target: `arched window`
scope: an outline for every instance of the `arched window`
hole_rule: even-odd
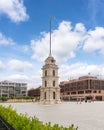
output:
[[[45,76],[47,76],[47,70],[45,70]]]
[[[55,92],[53,92],[53,99],[55,99]]]
[[[44,94],[44,99],[46,99],[46,91]]]
[[[47,87],[47,81],[45,81],[45,87]]]
[[[53,70],[53,76],[55,76],[55,70]]]
[[[55,81],[53,81],[53,87],[55,87]]]

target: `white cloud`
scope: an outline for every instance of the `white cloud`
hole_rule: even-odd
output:
[[[42,81],[41,82],[41,78],[39,74],[37,75],[33,74],[35,75],[18,74],[12,74],[8,75],[3,75],[5,76],[2,75],[0,79],[0,81],[9,80],[7,81],[16,82],[23,83],[27,83],[28,90],[30,88],[36,88],[40,86]]]
[[[69,80],[72,79],[77,78],[81,76],[85,76],[88,75],[89,72],[92,76],[95,76],[102,75],[98,78],[104,78],[104,64],[98,65],[91,64],[78,62],[78,63],[67,65],[69,64],[63,64],[60,66],[59,67],[59,77],[60,77],[59,81]],[[32,74],[31,72],[27,74],[25,73],[19,74],[21,73],[15,73],[8,75],[1,76],[1,81],[4,80],[8,80],[14,82],[24,82],[28,84],[28,89],[31,88],[36,88],[40,86],[41,84],[42,86],[42,81],[41,76],[42,72],[41,70],[37,71],[39,70],[35,71]]]
[[[26,12],[26,9],[24,5],[23,4],[23,0],[0,0],[0,14],[4,14],[8,16],[13,22],[18,22],[27,20],[29,17]]]
[[[86,31],[86,30],[83,24],[81,23],[76,24],[75,28],[72,27],[71,23],[66,21],[62,21],[59,25],[58,29],[54,30],[53,29],[52,36],[52,50],[53,50],[52,52],[55,57],[57,61],[65,62],[69,59],[75,57],[75,52],[77,48],[78,50],[80,43],[81,45],[81,40],[82,42]],[[40,61],[43,61],[47,56],[49,52],[49,42],[50,44],[49,38],[50,40],[49,35],[49,33],[44,33],[46,32],[42,33],[42,38],[38,40],[31,40],[31,46],[34,52],[33,56],[32,57]]]
[[[25,82],[29,80],[29,77],[26,75],[14,74],[13,75],[7,76],[7,79],[11,81],[18,82]]]
[[[89,71],[92,75],[96,76],[99,74],[103,75],[104,71],[104,64],[98,65],[84,63],[81,61],[78,63],[68,65],[68,64],[65,63],[71,58],[75,57],[77,52],[77,50],[81,51],[83,50],[87,52],[98,52],[104,54],[104,28],[102,27],[97,27],[93,30],[90,30],[86,31],[86,29],[82,23],[78,23],[73,27],[70,22],[64,21],[63,21],[58,25],[60,26],[56,29],[52,31],[52,54],[56,59],[56,60],[61,62],[62,65],[59,68],[59,73],[60,81],[78,77],[81,76],[88,75]],[[4,81],[6,78],[13,81],[23,82],[27,82],[30,87],[37,87],[42,84],[41,83],[41,67],[39,73],[38,71],[39,67],[35,66],[34,68],[33,66],[30,62],[17,60],[18,59],[13,59],[8,62],[6,69],[7,67],[8,71],[7,75],[10,71],[11,75],[9,76],[4,76]],[[33,53],[33,58],[43,62],[45,60],[49,53],[49,31],[48,33],[44,32],[45,33],[41,33],[41,38],[37,40],[31,40],[31,47],[33,49],[34,55]],[[7,43],[5,42],[0,42],[0,44],[4,44],[6,45],[10,44],[12,40],[8,40],[10,39],[4,37],[1,32],[0,36],[2,40],[0,41],[8,41]],[[29,46],[23,46],[21,47],[24,51],[28,51],[30,48]],[[1,60],[0,65],[0,69],[3,69],[3,63]],[[13,74],[17,71],[19,71],[15,74]],[[83,51],[82,54],[84,53]]]
[[[41,77],[39,73],[36,75],[35,72],[33,76],[32,74],[29,78],[28,83],[28,87],[31,88],[36,88],[42,85],[42,81]]]
[[[15,44],[11,38],[6,38],[1,32],[0,35],[0,45],[14,45]]]
[[[26,61],[22,61],[15,59],[13,59],[9,61],[8,66],[9,64],[10,69],[18,71],[24,71],[30,69],[32,69],[33,65],[30,63]]]
[[[60,66],[59,73],[60,77],[60,81],[71,79],[81,77],[79,76],[83,76],[88,75],[89,72],[92,76],[96,76],[101,75],[104,79],[104,74],[103,76],[104,72],[104,65],[103,64],[101,65],[97,65],[85,63],[78,62],[80,63],[77,63],[69,65],[66,64],[65,66],[65,64]]]
[[[86,33],[86,27],[85,29],[84,24],[80,23],[77,23],[75,27],[75,31],[78,32],[83,33],[81,34]]]
[[[82,23],[77,23],[74,28],[71,24],[71,22],[63,21],[62,21],[57,29],[52,31],[52,54],[55,58],[57,61],[61,63],[66,62],[71,58],[75,58],[77,52],[79,51],[94,52],[98,54],[99,53],[104,55],[104,28],[102,27],[96,27],[95,29],[87,31],[85,27]],[[45,33],[41,33],[41,38],[37,40],[31,40],[31,46],[34,52],[32,56],[33,58],[38,60],[39,61],[44,61],[47,56],[48,56],[49,52],[49,42],[50,44],[49,32],[47,33],[43,32]]]
[[[13,82],[24,82],[28,84],[28,88],[36,88],[40,86],[42,81],[41,80],[41,68],[38,70],[34,64],[34,66],[33,68],[33,64],[30,63],[26,61],[22,61],[15,59],[13,59],[5,63],[5,60],[4,62],[0,61],[0,70],[2,73],[2,70],[4,70],[2,74],[1,72],[0,75],[0,81],[7,80]]]
[[[1,60],[0,62],[0,70],[4,70],[5,68],[5,66]]]
[[[23,45],[22,48],[23,51],[26,52],[30,49],[28,45]]]
[[[88,52],[92,52],[97,51],[100,53],[104,54],[104,28],[102,27],[96,27],[95,30],[90,30],[88,31],[88,35],[87,35],[85,40],[84,43],[83,50]]]

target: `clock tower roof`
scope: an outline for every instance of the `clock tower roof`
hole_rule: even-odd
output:
[[[55,64],[56,62],[56,61],[52,55],[50,55],[46,58],[45,63],[46,64]]]

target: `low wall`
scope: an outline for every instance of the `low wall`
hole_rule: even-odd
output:
[[[5,102],[11,103],[9,102],[34,102],[34,100],[32,99],[10,99]]]

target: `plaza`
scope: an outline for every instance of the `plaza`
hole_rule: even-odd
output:
[[[77,105],[77,102],[62,102],[61,104],[47,105],[41,105],[37,103],[32,103],[32,102],[30,103],[3,103],[4,106],[12,105],[14,109],[16,109],[18,113],[23,113],[23,114],[27,113],[30,116],[35,116],[40,119],[38,120],[45,122],[51,122],[52,124],[59,123],[57,124],[65,126],[67,127],[72,124],[74,124],[76,128],[78,125],[78,130],[104,130],[104,125],[103,121],[104,117],[104,102],[94,102],[88,103],[82,102],[80,105],[80,101]]]

